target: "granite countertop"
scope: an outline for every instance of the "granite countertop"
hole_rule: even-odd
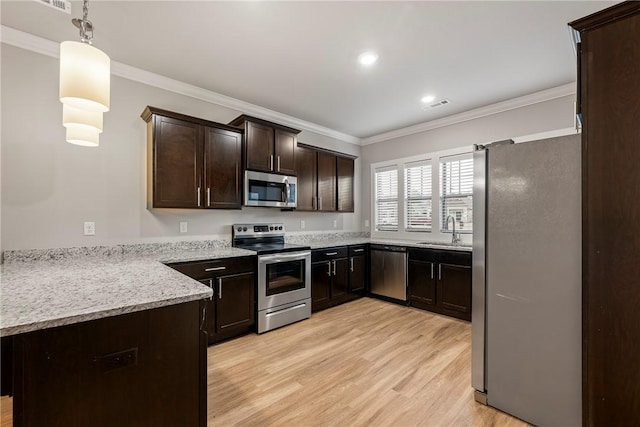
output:
[[[444,243],[424,243],[408,240],[385,239],[375,238],[346,238],[344,239],[336,239],[310,240],[306,242],[313,249],[320,249],[332,247],[352,245],[365,244],[369,243],[371,244],[390,245],[417,248],[438,249],[468,252],[472,252],[472,246],[459,244],[460,245],[452,245]]]
[[[255,252],[229,247],[148,253],[143,251],[138,253],[110,248],[108,254],[98,251],[70,256],[61,250],[53,250],[43,259],[32,254],[21,261],[8,263],[0,267],[1,296],[0,301],[0,336],[6,336],[170,305],[207,298],[212,295],[211,289],[163,264],[172,262],[193,261],[255,255]],[[84,248],[86,252],[90,252],[90,248]]]

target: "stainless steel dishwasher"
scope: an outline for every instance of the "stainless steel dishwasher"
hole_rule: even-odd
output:
[[[405,247],[381,245],[372,244],[370,249],[371,259],[371,289],[369,293],[406,302],[407,296],[406,276],[407,256]]]

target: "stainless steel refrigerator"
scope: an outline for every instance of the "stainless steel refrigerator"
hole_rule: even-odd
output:
[[[523,143],[500,142],[478,147],[474,154],[474,181],[472,331],[472,382],[477,400],[539,426],[581,426],[581,167],[580,135],[572,135]]]

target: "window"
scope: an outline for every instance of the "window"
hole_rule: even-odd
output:
[[[465,155],[445,157],[440,158],[440,186],[441,208],[441,231],[447,231],[452,230],[447,227],[447,220],[448,216],[452,216],[456,223],[456,231],[471,233],[472,229],[473,165],[473,160],[470,154]]]
[[[430,231],[432,227],[432,169],[430,160],[406,164],[404,171],[405,175],[405,202],[406,230],[411,231]]]
[[[375,224],[376,230],[383,231],[398,231],[398,174],[397,165],[390,168],[377,169],[375,172]]]

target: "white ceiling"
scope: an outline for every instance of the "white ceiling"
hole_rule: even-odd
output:
[[[94,1],[89,2],[89,18],[95,26],[94,45],[108,53],[111,59],[361,138],[433,120],[575,81],[575,59],[566,23],[609,6],[617,2],[584,1],[352,2],[309,2],[117,1]],[[1,24],[54,41],[79,40],[70,18],[81,16],[81,2],[73,2],[71,16],[40,4],[33,0],[10,1],[2,0],[0,14]],[[426,93],[450,100],[452,104],[426,111],[421,108],[420,99]],[[366,49],[375,49],[380,59],[372,68],[364,69],[357,64],[357,56]]]

